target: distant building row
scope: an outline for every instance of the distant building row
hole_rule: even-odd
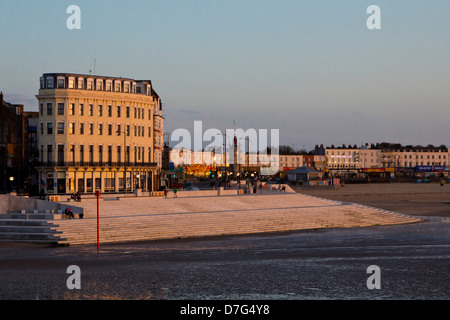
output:
[[[266,166],[269,161],[278,161],[278,172],[284,173],[302,166],[311,167],[323,172],[327,172],[331,175],[336,175],[366,173],[425,172],[448,172],[450,168],[449,151],[445,146],[437,147],[405,147],[396,145],[374,146],[365,145],[360,147],[350,147],[344,146],[340,147],[316,148],[314,154],[303,154],[285,155],[281,154],[277,157],[268,155],[248,154],[242,152],[235,157],[231,151],[225,154],[201,151],[195,152],[187,149],[172,151],[168,161],[175,166],[183,166],[187,172],[196,173],[206,173],[210,170],[229,168],[228,171],[244,171],[259,172],[261,167]]]

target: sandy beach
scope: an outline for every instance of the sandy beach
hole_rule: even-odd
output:
[[[336,228],[272,234],[140,242],[102,245],[99,250],[93,245],[48,248],[29,244],[0,244],[0,300],[123,300],[238,299],[298,300],[313,299],[449,299],[448,272],[449,265],[448,253],[449,233],[448,225],[442,217],[449,216],[450,205],[445,203],[449,198],[450,185],[374,184],[370,185],[347,185],[338,190],[302,190],[303,193],[341,201],[361,203],[412,215],[429,216],[423,223],[357,228]],[[370,265],[380,266],[382,273],[382,290],[368,290],[366,269]],[[66,271],[69,264],[81,267],[81,290],[69,290],[65,284],[69,276]]]
[[[390,184],[386,183],[378,184],[348,184],[341,188],[336,190],[308,190],[304,188],[296,188],[296,192],[328,199],[357,203],[397,212],[417,216],[429,216],[450,217],[450,185],[446,184],[442,186],[436,183],[394,183]]]

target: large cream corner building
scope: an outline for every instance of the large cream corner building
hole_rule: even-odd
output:
[[[116,193],[133,192],[136,188],[145,191],[153,191],[159,188],[164,138],[164,122],[160,98],[152,87],[151,81],[99,76],[59,73],[48,73],[40,77],[40,90],[36,97],[39,102],[39,149],[41,165],[39,169],[40,180],[45,188],[46,194],[64,194],[76,192],[85,193],[94,193],[97,189],[103,193]]]

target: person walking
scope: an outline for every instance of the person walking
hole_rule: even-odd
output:
[[[175,188],[173,189],[174,195],[174,197],[177,198],[177,189]]]
[[[39,199],[44,199],[45,201],[45,188],[44,184],[41,184],[40,188]]]

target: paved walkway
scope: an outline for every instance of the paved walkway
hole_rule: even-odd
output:
[[[280,193],[271,195],[251,195],[208,197],[176,198],[145,197],[139,198],[124,198],[106,201],[100,198],[100,243],[199,237],[207,236],[230,235],[303,230],[308,229],[361,227],[421,222],[420,218],[355,204],[323,199],[300,194]],[[63,243],[74,245],[96,243],[97,225],[96,213],[97,203],[95,199],[87,199],[75,205],[84,207],[87,218],[80,220],[55,220],[56,229],[62,233]]]

